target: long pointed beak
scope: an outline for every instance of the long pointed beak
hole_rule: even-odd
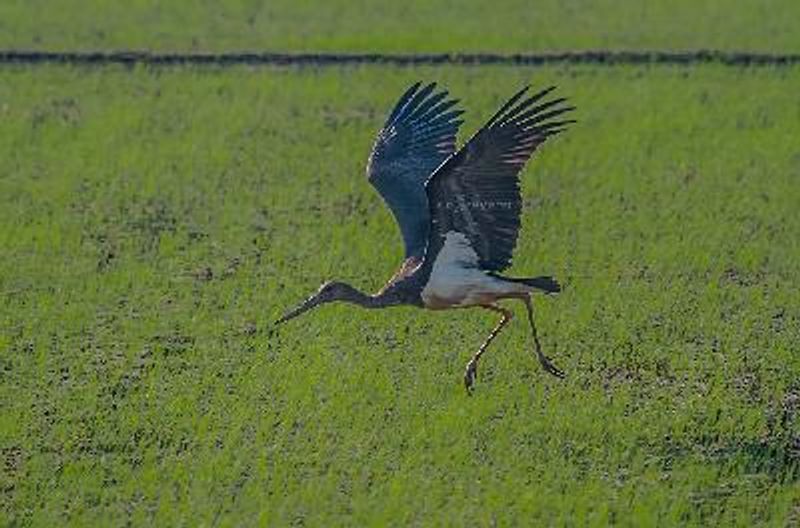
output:
[[[300,315],[309,310],[319,305],[320,301],[318,300],[318,296],[314,295],[293,309],[288,312],[275,322],[275,326],[281,324]]]

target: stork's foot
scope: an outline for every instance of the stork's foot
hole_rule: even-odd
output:
[[[540,363],[546,372],[558,378],[562,379],[565,377],[565,373],[560,369],[553,364],[549,358],[539,351],[537,355]]]
[[[477,378],[477,367],[478,363],[477,358],[473,358],[467,364],[464,376],[464,382],[467,393],[471,396],[474,382]]]

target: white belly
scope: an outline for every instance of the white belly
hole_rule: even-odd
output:
[[[495,278],[478,268],[479,260],[467,237],[461,233],[453,231],[447,233],[444,244],[433,265],[430,277],[420,296],[427,307],[437,309],[453,307],[463,307],[494,302],[497,298],[524,291],[519,285]]]

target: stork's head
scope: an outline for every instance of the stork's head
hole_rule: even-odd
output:
[[[322,304],[337,301],[352,301],[354,296],[357,292],[353,287],[345,283],[336,281],[329,281],[322,284],[317,292],[279,319],[275,324],[281,324],[306,312]]]

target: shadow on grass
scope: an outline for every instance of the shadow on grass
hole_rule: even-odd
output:
[[[761,440],[723,441],[713,437],[703,436],[697,439],[690,445],[674,443],[666,446],[664,457],[665,469],[670,469],[676,463],[689,457],[698,457],[715,465],[727,468],[737,474],[761,474],[767,476],[774,482],[793,483],[800,481],[800,436],[788,436],[771,438]]]

